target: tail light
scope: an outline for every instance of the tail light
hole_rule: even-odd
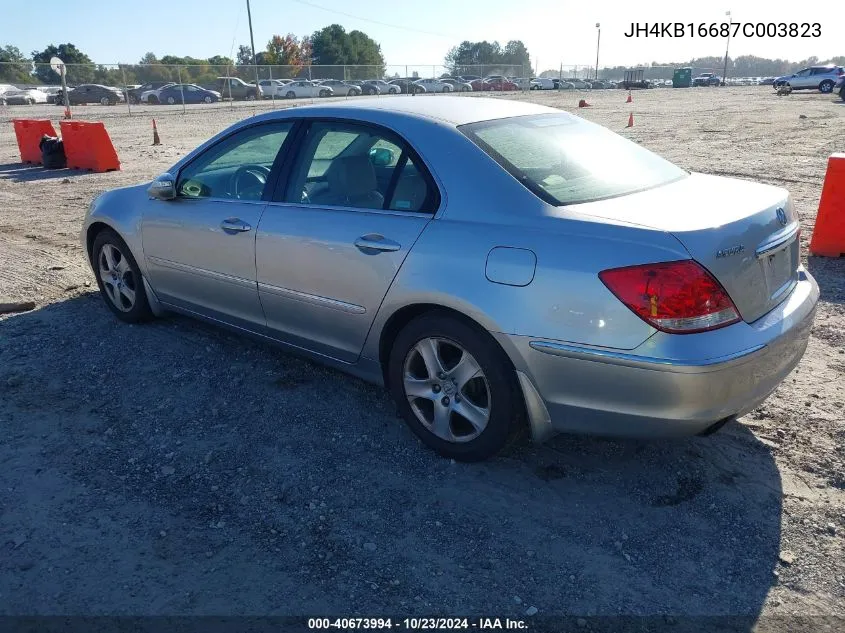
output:
[[[738,322],[740,318],[735,305],[719,282],[702,266],[691,260],[676,261],[626,267],[604,270],[598,276],[613,294],[638,316],[657,329],[671,333],[691,333],[712,330]]]

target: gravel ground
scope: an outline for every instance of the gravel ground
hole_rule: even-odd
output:
[[[0,320],[0,615],[290,614],[489,615],[534,619],[550,615],[726,615],[845,615],[845,260],[805,260],[828,155],[842,149],[845,105],[817,93],[776,98],[769,87],[638,91],[628,106],[623,91],[508,95],[562,107],[621,132],[690,170],[760,180],[790,188],[802,221],[805,262],[822,287],[822,300],[806,357],[771,398],[755,411],[711,437],[649,442],[559,436],[544,446],[521,443],[496,459],[477,465],[452,464],[424,449],[399,419],[386,393],[345,375],[177,316],[136,328],[119,323],[102,304],[79,243],[80,224],[89,201],[102,190],[150,179],[207,137],[255,110],[256,106],[160,109],[130,118],[116,107],[76,108],[76,118],[104,119],[123,163],[116,173],[51,172],[19,164],[9,116],[59,116],[54,105],[0,110],[0,301],[35,300],[37,309]],[[150,114],[156,115],[163,145],[152,147]],[[593,108],[572,108],[585,97]],[[636,126],[624,129],[632,111]]]

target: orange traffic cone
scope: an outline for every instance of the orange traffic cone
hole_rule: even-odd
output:
[[[591,107],[591,104],[587,103],[586,100],[582,99],[580,101],[579,99],[578,107],[581,108],[587,107]]]
[[[809,249],[813,255],[832,257],[839,257],[845,255],[845,153],[838,153],[830,156],[822,191],[815,225]]]
[[[628,95],[626,101],[626,103],[632,103],[632,96],[630,91],[629,89]]]
[[[625,127],[629,127],[629,128],[634,126],[634,122],[633,113],[630,113],[627,126]]]
[[[157,127],[155,119],[152,120],[153,134],[153,145],[160,145],[161,143],[159,135],[157,129]]]

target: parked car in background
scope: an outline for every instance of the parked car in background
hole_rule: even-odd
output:
[[[45,93],[47,99],[46,103],[50,104],[54,104],[56,95],[61,92],[61,86],[42,86],[38,89]]]
[[[17,90],[16,86],[9,84],[0,84],[0,105],[5,105],[5,101],[2,96],[7,92],[11,90]]]
[[[371,84],[379,88],[380,94],[400,94],[402,90],[398,87],[384,80],[376,79],[371,80],[367,80],[366,83]]]
[[[556,89],[556,86],[554,80],[550,78],[541,77],[537,77],[530,80],[530,89],[535,90],[551,90]]]
[[[757,182],[689,172],[609,130],[563,111],[517,100],[447,97],[432,99],[357,100],[278,110],[241,120],[189,153],[153,182],[106,191],[90,202],[80,239],[106,309],[123,322],[139,323],[171,311],[228,325],[386,387],[408,426],[426,445],[449,459],[472,461],[488,458],[507,445],[524,422],[538,442],[560,431],[649,438],[704,435],[759,406],[794,369],[807,349],[820,287],[800,263],[799,216],[788,190]],[[342,407],[344,394],[318,393],[316,397],[332,398]],[[281,425],[270,439],[286,433]],[[317,438],[331,452],[329,439]]]
[[[482,91],[515,91],[519,89],[517,84],[503,77],[497,76],[478,81],[472,83],[473,90]]]
[[[141,104],[158,104],[161,102],[159,97],[161,90],[176,85],[175,82],[169,82],[158,88],[145,91],[139,97]]]
[[[67,96],[70,105],[80,105],[98,103],[105,105],[112,105],[125,102],[123,91],[117,88],[94,84],[82,84],[74,88],[68,90]],[[63,93],[60,89],[53,102],[57,105],[64,105],[64,100]]]
[[[371,96],[380,94],[381,90],[379,86],[371,83],[367,80],[363,80],[349,79],[345,83],[356,86],[361,90],[362,94]]]
[[[426,92],[431,93],[448,93],[453,92],[454,89],[452,85],[436,78],[425,78],[416,80],[415,83],[425,88]]]
[[[841,75],[834,87],[834,92],[838,93],[841,99],[845,102],[845,75]]]
[[[452,78],[441,78],[440,82],[441,81],[448,84],[452,86],[453,92],[468,92],[473,90],[471,83]]]
[[[175,82],[161,81],[152,81],[127,91],[127,97],[131,104],[136,104],[141,103],[141,97],[145,92],[157,90],[167,85],[174,83]]]
[[[572,84],[574,88],[581,90],[591,89],[591,84],[584,80],[576,78],[567,78],[562,81]]]
[[[767,77],[760,79],[759,84],[760,85],[774,85],[775,80],[777,80],[773,77]]]
[[[702,73],[692,79],[692,86],[718,86],[722,83],[721,77],[711,72]]]
[[[823,93],[831,93],[839,78],[845,73],[845,69],[841,66],[829,65],[824,65],[820,66],[814,66],[803,69],[793,74],[779,77],[773,81],[773,86],[776,88],[781,85],[788,84],[793,90],[810,89],[817,89]]]
[[[330,86],[318,83],[308,80],[298,80],[290,83],[285,86],[284,96],[287,98],[302,98],[325,97],[329,97],[333,95],[333,90]]]
[[[425,87],[416,83],[416,80],[411,78],[406,78],[402,79],[395,79],[389,82],[392,85],[399,86],[401,94],[419,94],[427,92]]]
[[[224,99],[241,100],[253,100],[261,98],[262,94],[261,87],[253,84],[251,85],[236,77],[217,77],[216,92],[220,93]]]
[[[219,92],[214,91],[203,88],[194,84],[175,84],[161,89],[159,93],[159,97],[160,103],[169,105],[185,103],[186,104],[194,104],[203,103],[210,104],[216,102],[221,101],[221,96]]]
[[[14,89],[8,90],[3,93],[2,97],[6,105],[33,105],[37,103],[47,103],[47,95],[39,89]]]
[[[290,82],[289,80],[273,79],[272,80],[266,79],[259,81],[259,86],[264,99],[277,98],[283,98],[285,92],[284,87]],[[249,85],[256,85],[253,83]]]
[[[361,87],[341,80],[333,79],[327,79],[319,82],[319,85],[329,87],[332,91],[334,96],[359,96],[363,93]]]

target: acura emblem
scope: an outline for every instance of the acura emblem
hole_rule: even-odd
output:
[[[776,211],[776,215],[779,222],[782,226],[786,226],[787,222],[788,222],[786,214],[784,209],[779,207]]]

